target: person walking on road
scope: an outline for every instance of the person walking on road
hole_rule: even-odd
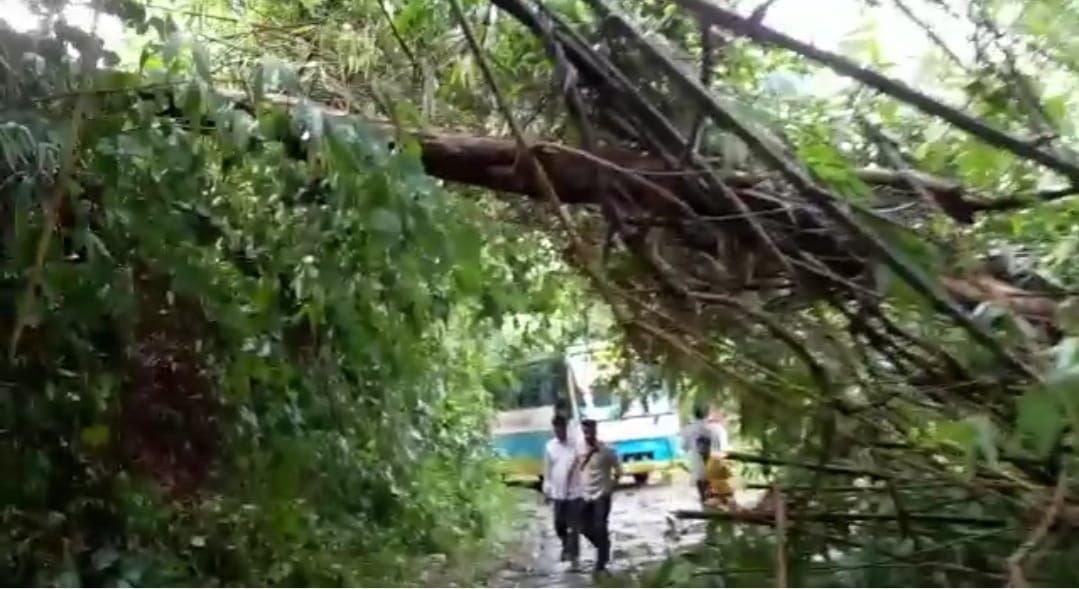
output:
[[[603,573],[610,559],[610,541],[608,523],[613,491],[622,474],[622,466],[619,456],[611,447],[598,440],[596,420],[586,419],[581,422],[584,444],[580,451],[579,458],[582,488],[581,531],[597,551],[594,573]]]
[[[702,493],[702,502],[705,507],[716,508],[727,508],[732,505],[734,494],[730,479],[732,475],[730,469],[721,453],[712,451],[712,436],[702,435],[697,438],[696,445],[697,453],[704,465],[704,489]]]
[[[697,405],[693,412],[695,420],[683,430],[682,439],[682,447],[687,459],[690,472],[698,492],[700,500],[704,502],[708,486],[706,478],[705,461],[698,451],[697,439],[703,436],[710,438],[710,451],[726,452],[726,438],[721,433],[718,428],[707,420],[707,409],[701,405]]]
[[[557,413],[552,420],[554,437],[547,442],[544,454],[544,470],[543,491],[546,498],[553,503],[553,514],[555,531],[561,543],[561,560],[573,562],[572,567],[576,569],[579,553],[579,543],[581,498],[580,477],[575,468],[578,457],[578,445],[568,437],[568,420],[564,414]]]

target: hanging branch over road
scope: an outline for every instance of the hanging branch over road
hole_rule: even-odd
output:
[[[768,224],[771,231],[781,228],[787,235],[779,240],[794,252],[830,260],[830,266],[843,274],[829,274],[836,279],[859,274],[864,266],[857,253],[841,243],[822,238],[823,227],[811,216],[800,215],[790,204],[776,206],[786,200],[781,193],[770,194],[759,188],[768,181],[767,176],[738,172],[718,177],[722,183],[752,209],[746,213],[733,212],[717,216],[694,197],[686,197],[687,181],[699,174],[693,170],[672,171],[666,159],[625,147],[610,145],[596,146],[592,152],[553,142],[535,142],[528,148],[546,172],[562,202],[573,205],[600,207],[610,186],[598,181],[600,171],[617,179],[622,198],[635,206],[627,222],[645,227],[685,225],[683,237],[696,251],[713,252],[717,245],[714,231],[700,232],[702,220],[721,233],[742,233],[748,216]],[[446,133],[425,132],[413,135],[420,147],[422,161],[428,174],[443,180],[543,200],[542,192],[534,177],[521,173],[519,151],[513,140]],[[1049,293],[1033,293],[989,276],[975,277],[944,276],[940,280],[949,293],[971,307],[987,301],[1000,301],[1023,314],[1031,313],[1041,322],[1051,316],[1056,303]],[[854,172],[870,186],[883,191],[909,190],[908,178],[915,173],[919,184],[937,199],[969,202],[956,182],[920,173],[866,168]],[[707,292],[695,287],[693,296],[714,305],[731,307],[719,292]],[[254,108],[241,92],[218,91],[237,108],[253,112]],[[299,106],[299,99],[271,94],[264,99],[286,108]],[[168,100],[167,87],[144,92],[143,100]],[[319,106],[328,117],[353,117],[349,112]],[[300,131],[275,139],[298,146]],[[398,131],[387,123],[375,123],[392,138]],[[181,112],[165,111],[167,115],[183,119]],[[732,284],[723,288],[743,288]]]
[[[902,253],[880,237],[860,218],[851,213],[851,209],[864,213],[858,205],[818,186],[797,162],[792,161],[771,142],[765,140],[713,97],[709,91],[687,75],[651,43],[644,39],[634,26],[621,16],[611,11],[602,0],[589,0],[599,13],[631,36],[635,37],[657,63],[710,113],[724,127],[731,130],[762,160],[781,174],[797,191],[822,210],[856,239],[868,245],[873,253],[880,256],[889,267],[915,290],[971,334],[974,339],[998,356],[1008,367],[1028,377],[1034,377],[1032,370],[1002,346],[989,332],[969,318],[966,312],[934,281],[908,260]],[[1079,181],[1079,168],[1075,177]]]
[[[707,0],[675,0],[678,4],[694,12],[705,22],[758,42],[789,50],[828,67],[836,72],[917,108],[926,113],[940,118],[988,144],[1008,151],[1022,158],[1037,162],[1067,178],[1072,185],[1079,185],[1079,167],[1072,163],[1042,149],[1033,142],[1025,141],[989,125],[969,115],[925,95],[900,82],[863,67],[848,59],[797,40]]]

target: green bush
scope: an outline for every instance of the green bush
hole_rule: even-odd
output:
[[[167,42],[143,56],[143,74],[104,71],[73,77],[57,56],[55,39],[35,46],[48,71],[40,78],[5,77],[3,157],[0,329],[6,346],[0,362],[0,577],[6,584],[175,585],[328,585],[407,582],[424,573],[411,560],[430,553],[453,555],[489,537],[500,495],[486,451],[490,406],[478,376],[492,369],[484,342],[511,307],[482,308],[478,301],[528,288],[493,263],[492,245],[486,241],[496,230],[479,204],[451,198],[428,178],[410,146],[390,151],[382,135],[353,121],[329,118],[315,108],[243,110],[215,94],[205,76],[198,52],[185,54]],[[59,229],[48,226],[52,209],[58,212]],[[42,235],[49,241],[38,261]]]

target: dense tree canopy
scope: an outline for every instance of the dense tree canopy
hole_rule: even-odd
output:
[[[477,490],[493,484],[484,446],[489,402],[481,377],[518,352],[568,342],[582,329],[614,325],[634,352],[737,408],[739,432],[758,449],[781,508],[772,513],[683,513],[722,522],[709,544],[658,569],[656,582],[747,585],[1074,584],[1076,373],[1076,188],[1079,178],[1073,96],[1079,60],[1069,33],[1079,11],[1064,0],[883,0],[864,7],[904,19],[928,44],[919,80],[899,80],[871,29],[853,36],[839,53],[805,43],[769,25],[769,2],[354,0],[144,3],[122,0],[93,4],[94,18],[117,18],[139,39],[131,55],[109,53],[94,35],[64,24],[55,1],[36,5],[48,26],[30,34],[2,30],[0,331],[3,338],[0,457],[5,469],[1,575],[16,582],[297,584],[413,581],[405,559],[485,536],[494,510]],[[829,92],[800,92],[796,83],[826,74],[845,80]],[[961,40],[941,33],[945,21],[967,32]],[[596,317],[574,321],[577,311],[598,302]]]

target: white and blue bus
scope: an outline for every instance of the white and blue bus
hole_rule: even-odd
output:
[[[679,467],[681,463],[680,418],[668,384],[651,365],[637,366],[621,379],[611,379],[616,368],[611,363],[603,361],[603,354],[610,350],[605,346],[593,346],[579,349],[567,356],[576,385],[575,396],[580,418],[591,418],[597,421],[599,438],[613,447],[622,459],[624,473],[631,476],[639,483],[644,483],[652,473],[664,473]]]
[[[570,419],[570,435],[579,436],[579,420],[587,418],[596,419],[598,437],[613,447],[622,459],[625,474],[643,484],[652,473],[672,470],[680,465],[681,447],[679,437],[680,421],[670,393],[663,380],[652,376],[647,368],[634,373],[638,386],[611,387],[604,385],[609,372],[597,358],[597,346],[577,348],[564,355],[529,362],[515,368],[516,382],[495,393],[497,415],[493,430],[493,445],[507,479],[542,481],[544,448],[551,435],[551,421],[557,409],[564,411]]]
[[[513,381],[507,386],[497,387],[493,394],[497,413],[493,427],[493,444],[505,478],[541,480],[543,473],[543,457],[546,443],[552,436],[551,422],[557,408],[563,408],[571,402],[570,382],[572,378],[567,364],[562,357],[550,357],[524,363],[514,368]],[[566,412],[571,416],[576,412],[569,408]]]

